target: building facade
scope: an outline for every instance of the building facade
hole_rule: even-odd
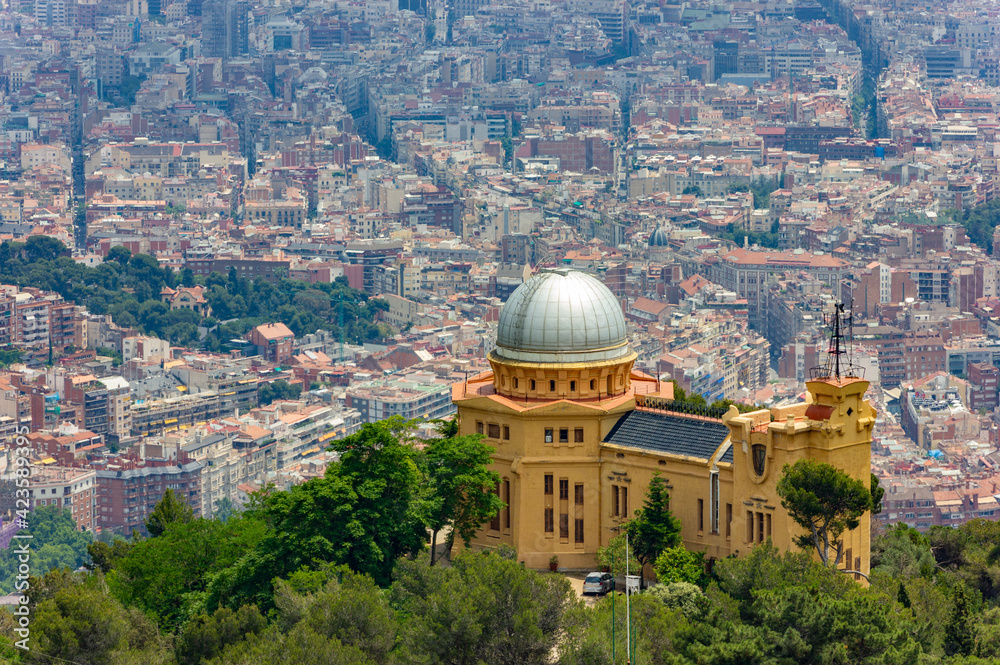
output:
[[[497,491],[507,507],[480,531],[474,545],[483,549],[512,544],[527,567],[544,568],[554,554],[563,568],[593,568],[597,552],[640,507],[651,479],[658,474],[667,480],[672,494],[671,511],[681,520],[683,545],[712,559],[743,553],[770,538],[779,549],[791,549],[800,530],[782,507],[775,488],[784,464],[808,457],[829,463],[868,483],[870,471],[870,443],[875,411],[863,397],[869,382],[854,378],[809,380],[807,402],[742,414],[733,408],[717,417],[677,412],[671,386],[633,369],[636,354],[631,350],[619,301],[598,279],[573,270],[543,270],[516,290],[501,312],[495,349],[488,355],[492,370],[453,386],[460,434],[482,434],[495,449],[493,468],[501,478]],[[844,536],[845,557],[841,568],[869,572],[869,515],[864,516],[859,527]]]

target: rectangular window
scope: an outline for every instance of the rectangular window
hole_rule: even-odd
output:
[[[584,432],[582,428],[576,428],[574,431],[574,441],[577,443],[582,443],[584,440]]]
[[[698,511],[698,531],[700,532],[704,531],[704,499],[697,499]]]
[[[620,515],[619,494],[619,487],[614,485],[612,487],[612,516],[616,516]]]
[[[584,543],[584,522],[582,518],[577,518],[575,521],[575,539],[574,537],[575,543]]]
[[[568,479],[560,479],[559,484],[559,496],[560,500],[569,500],[569,484]]]
[[[549,385],[549,391],[554,393],[556,388],[555,387],[555,382],[554,380],[550,380]]]
[[[713,472],[710,477],[710,528],[712,533],[719,533],[719,517],[720,499],[719,494],[720,490],[719,475],[717,472]]]
[[[569,441],[568,428],[561,428],[559,431],[559,439],[560,443],[568,443]]]
[[[546,533],[553,533],[554,527],[553,522],[554,514],[554,510],[551,508],[544,508],[544,529]]]
[[[756,515],[757,531],[757,543],[762,543],[764,540],[764,524],[763,513],[758,512]]]
[[[768,513],[765,517],[765,537],[769,539],[772,535],[771,531],[772,519],[772,514]]]
[[[569,536],[569,515],[565,513],[560,513],[560,522],[559,535],[560,539],[568,540]]]
[[[505,425],[503,427],[503,439],[505,440],[509,440],[510,438],[510,431],[509,426]]]
[[[570,381],[570,390],[571,392],[575,392],[576,390],[576,381]]]
[[[553,443],[553,429],[545,429],[545,443]]]
[[[732,504],[726,503],[726,512],[725,535],[727,539],[731,538],[732,507]]]
[[[628,503],[628,488],[624,486],[620,487],[621,496],[620,503],[621,511],[620,515],[626,518],[629,514]]]
[[[851,570],[851,564],[853,563],[852,548],[848,548],[845,555],[844,560],[844,566],[845,570]]]
[[[746,535],[746,540],[747,544],[752,544],[754,541],[754,515],[753,511],[747,511],[746,518],[746,526],[747,530]]]
[[[584,488],[583,484],[576,484],[574,490],[574,501],[575,505],[582,506],[584,503]]]
[[[545,495],[553,495],[553,474],[546,474],[544,477],[544,491]]]
[[[510,530],[510,505],[511,501],[510,490],[510,481],[505,479],[503,482],[503,500],[506,505],[503,511],[504,530]]]
[[[476,421],[476,433],[479,434],[484,434],[484,423],[481,421]]]
[[[490,526],[490,531],[500,531],[501,519],[499,512],[491,519]],[[498,481],[495,485],[494,492],[499,499],[500,495],[500,484]]]
[[[488,438],[499,439],[500,437],[500,428],[499,424],[493,423],[489,423],[487,427],[487,434]]]

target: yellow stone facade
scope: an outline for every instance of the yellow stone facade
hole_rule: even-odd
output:
[[[683,543],[688,549],[705,551],[709,560],[742,553],[769,538],[780,549],[795,549],[793,538],[802,531],[782,508],[775,487],[784,465],[806,457],[829,463],[868,483],[870,476],[870,441],[876,411],[863,397],[869,382],[859,379],[809,381],[804,403],[741,414],[733,407],[720,420],[668,411],[673,386],[633,369],[634,353],[588,363],[508,360],[500,348],[489,355],[492,370],[452,386],[460,434],[482,434],[495,449],[492,468],[502,477],[498,492],[508,507],[479,533],[473,547],[494,548],[504,542],[515,547],[527,567],[545,570],[554,554],[561,569],[594,569],[596,551],[615,535],[613,529],[629,519],[642,504],[651,478],[660,473],[671,489],[671,511],[681,520]],[[866,514],[859,527],[844,537],[846,556],[840,568],[869,573],[870,523]]]

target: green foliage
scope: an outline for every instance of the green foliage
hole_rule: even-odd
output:
[[[258,399],[260,405],[268,405],[275,401],[286,400],[293,400],[299,398],[302,391],[301,386],[297,384],[293,385],[288,383],[284,380],[279,379],[274,381],[260,384],[258,391]]]
[[[707,597],[695,583],[683,581],[675,581],[668,583],[661,583],[654,586],[648,591],[649,595],[670,608],[680,610],[688,619],[697,619],[704,615],[708,608]]]
[[[686,186],[682,191],[682,195],[687,195],[692,194],[698,198],[702,197],[702,190],[697,186]]]
[[[891,528],[880,538],[874,540],[871,549],[871,570],[875,573],[888,575],[892,577],[905,579],[919,576],[929,578],[934,574],[936,565],[928,537],[915,529],[904,524],[897,524]]]
[[[963,226],[970,241],[981,248],[988,254],[992,254],[994,230],[1000,222],[1000,200],[993,200],[981,205],[959,211],[953,210],[948,213],[951,219]]]
[[[91,561],[87,566],[90,570],[98,570],[106,574],[112,570],[118,562],[130,553],[135,543],[119,538],[109,543],[99,540],[94,541],[87,548]]]
[[[145,521],[145,527],[151,537],[161,536],[171,525],[189,523],[193,518],[193,511],[190,505],[177,496],[172,489],[167,489],[161,498]]]
[[[355,344],[381,339],[386,331],[375,322],[376,314],[387,304],[350,287],[345,280],[316,284],[282,278],[273,283],[263,279],[251,280],[232,274],[213,273],[205,277],[206,297],[215,320],[188,309],[170,309],[159,299],[163,287],[175,288],[180,284],[193,285],[195,277],[158,264],[154,256],[143,254],[132,255],[125,247],[113,247],[102,264],[92,267],[74,262],[60,241],[47,236],[36,236],[24,243],[8,242],[0,243],[0,279],[3,283],[52,291],[95,314],[110,315],[116,323],[180,345],[200,345],[211,351],[219,351],[224,343],[243,335],[254,326],[271,321],[283,321],[298,337],[325,328],[339,336],[342,311],[345,339]],[[216,320],[228,321],[199,340],[197,327]],[[301,292],[308,292],[309,296],[297,297]]]
[[[463,552],[450,568],[432,567],[425,561],[400,561],[390,595],[393,607],[406,619],[400,626],[400,646],[397,656],[397,663],[489,663],[493,665],[510,665],[546,662],[559,637],[564,614],[578,602],[566,577],[553,574],[540,574],[527,570],[516,562],[495,555]]]
[[[626,524],[632,550],[640,564],[639,573],[642,577],[642,566],[653,563],[665,549],[676,547],[680,544],[681,523],[669,510],[669,490],[667,480],[656,474],[649,484],[643,506],[635,511],[635,518]]]
[[[113,562],[107,578],[111,593],[125,604],[139,608],[167,629],[175,629],[189,619],[204,611],[206,590],[213,579],[235,564],[249,551],[263,540],[266,529],[264,523],[239,516],[225,523],[215,520],[198,519],[186,522],[174,522],[158,537],[136,542],[124,557]]]
[[[731,242],[740,247],[743,247],[745,241],[750,246],[757,245],[761,247],[777,249],[781,247],[781,242],[779,234],[774,230],[767,232],[755,231],[751,231],[738,228],[730,223],[720,237]]]
[[[41,506],[34,509],[29,516],[29,528],[18,531],[19,534],[31,535],[30,550],[30,563],[32,575],[43,576],[47,571],[64,568],[75,570],[89,563],[88,547],[93,540],[92,533],[79,531],[70,511],[56,506]],[[14,591],[19,563],[19,554],[15,551],[20,541],[14,538],[7,549],[0,551],[0,589],[6,594]]]
[[[480,435],[431,439],[424,451],[425,472],[427,480],[422,510],[427,528],[432,532],[431,543],[436,545],[438,532],[450,525],[449,548],[456,533],[467,547],[483,524],[499,513],[504,506],[496,491],[500,481],[500,475],[488,469],[494,449],[483,442]],[[432,547],[432,566],[436,549]]]
[[[608,545],[598,548],[596,556],[599,565],[609,570],[616,578],[624,576],[627,568],[629,574],[633,574],[639,569],[640,563],[631,549],[626,549],[626,535],[622,533],[610,539]],[[626,551],[628,555],[628,560],[626,566]]]
[[[200,614],[185,624],[176,641],[175,652],[179,665],[201,665],[219,656],[227,646],[238,643],[262,632],[268,624],[256,607],[251,605],[242,607],[235,612],[225,608],[218,609],[213,615]]]
[[[729,187],[729,192],[751,192],[753,196],[754,209],[765,209],[769,208],[769,200],[771,193],[778,189],[780,185],[778,179],[773,179],[762,177],[748,183],[740,183],[734,184]]]
[[[0,367],[5,368],[17,363],[21,362],[22,356],[23,355],[21,350],[11,347],[0,348]]]
[[[878,477],[872,472],[870,481],[871,501],[871,509],[872,515],[876,515],[882,512],[882,502],[885,492],[884,488],[881,487]]]
[[[102,589],[96,578],[71,580],[64,583],[47,598],[39,602],[32,613],[30,650],[25,654],[25,662],[50,664],[58,659],[83,665],[114,665],[118,663],[147,663],[154,665],[168,663],[168,652],[164,641],[154,625],[138,610],[125,608]]]
[[[834,554],[832,564],[839,564],[843,554],[841,535],[859,525],[861,516],[871,508],[872,489],[831,465],[811,459],[802,459],[791,465],[785,465],[776,489],[783,506],[789,513],[790,517],[807,532],[796,538],[796,543],[804,549],[815,549],[823,563],[830,563],[831,547]]]
[[[107,347],[99,347],[94,350],[97,356],[111,357],[113,366],[118,367],[123,363],[123,355],[115,349]]]
[[[686,583],[698,585],[702,584],[705,576],[704,557],[704,552],[692,552],[681,546],[665,548],[654,562],[653,567],[656,573],[658,582],[662,585],[667,585],[673,583]]]
[[[418,464],[419,453],[409,440],[410,425],[396,417],[381,422],[365,424],[358,433],[334,443],[334,449],[340,453],[340,460],[330,465],[325,474],[284,492],[268,491],[260,494],[245,514],[268,524],[269,532],[256,547],[246,553],[236,564],[213,579],[209,589],[207,608],[211,610],[221,606],[235,608],[245,604],[255,604],[268,611],[273,605],[272,581],[321,562],[346,564],[354,571],[372,576],[379,583],[388,584],[396,559],[403,555],[413,556],[422,549],[427,536],[418,510],[422,478]]]
[[[973,616],[977,609],[978,601],[976,594],[963,584],[958,584],[954,590],[953,595],[953,605],[950,617],[945,627],[945,636],[944,645],[945,653],[950,656],[959,655],[973,655],[975,643],[975,624],[973,620]]]

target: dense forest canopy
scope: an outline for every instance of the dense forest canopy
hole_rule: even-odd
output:
[[[508,665],[624,665],[626,658],[624,599],[605,597],[590,606],[578,598],[564,575],[525,570],[512,547],[502,545],[492,552],[466,551],[435,566],[427,555],[427,530],[450,520],[459,534],[467,508],[444,506],[442,493],[492,494],[496,478],[474,471],[487,469],[488,452],[478,436],[464,437],[444,426],[437,451],[412,445],[410,426],[397,419],[371,426],[335,445],[342,457],[323,476],[286,491],[271,488],[257,496],[247,510],[228,515],[226,521],[197,519],[162,505],[154,537],[91,543],[87,573],[73,572],[78,559],[66,558],[65,567],[31,578],[31,651],[18,650],[12,615],[0,612],[0,654],[7,662],[44,663],[67,661],[87,665],[300,665],[304,664],[397,665],[440,663]],[[668,521],[654,538],[636,539],[644,554],[652,542],[658,552],[654,567],[663,582],[631,599],[632,664],[647,665],[931,664],[964,665],[995,663],[1000,653],[1000,523],[976,520],[957,528],[935,527],[927,535],[901,524],[873,535],[870,586],[816,560],[808,551],[781,553],[768,543],[704,567],[701,552],[686,552]],[[635,522],[658,502],[652,491]],[[41,545],[48,553],[61,548],[56,537]],[[49,517],[62,518],[38,512],[39,529]],[[65,539],[75,538],[71,530],[58,530]]]

